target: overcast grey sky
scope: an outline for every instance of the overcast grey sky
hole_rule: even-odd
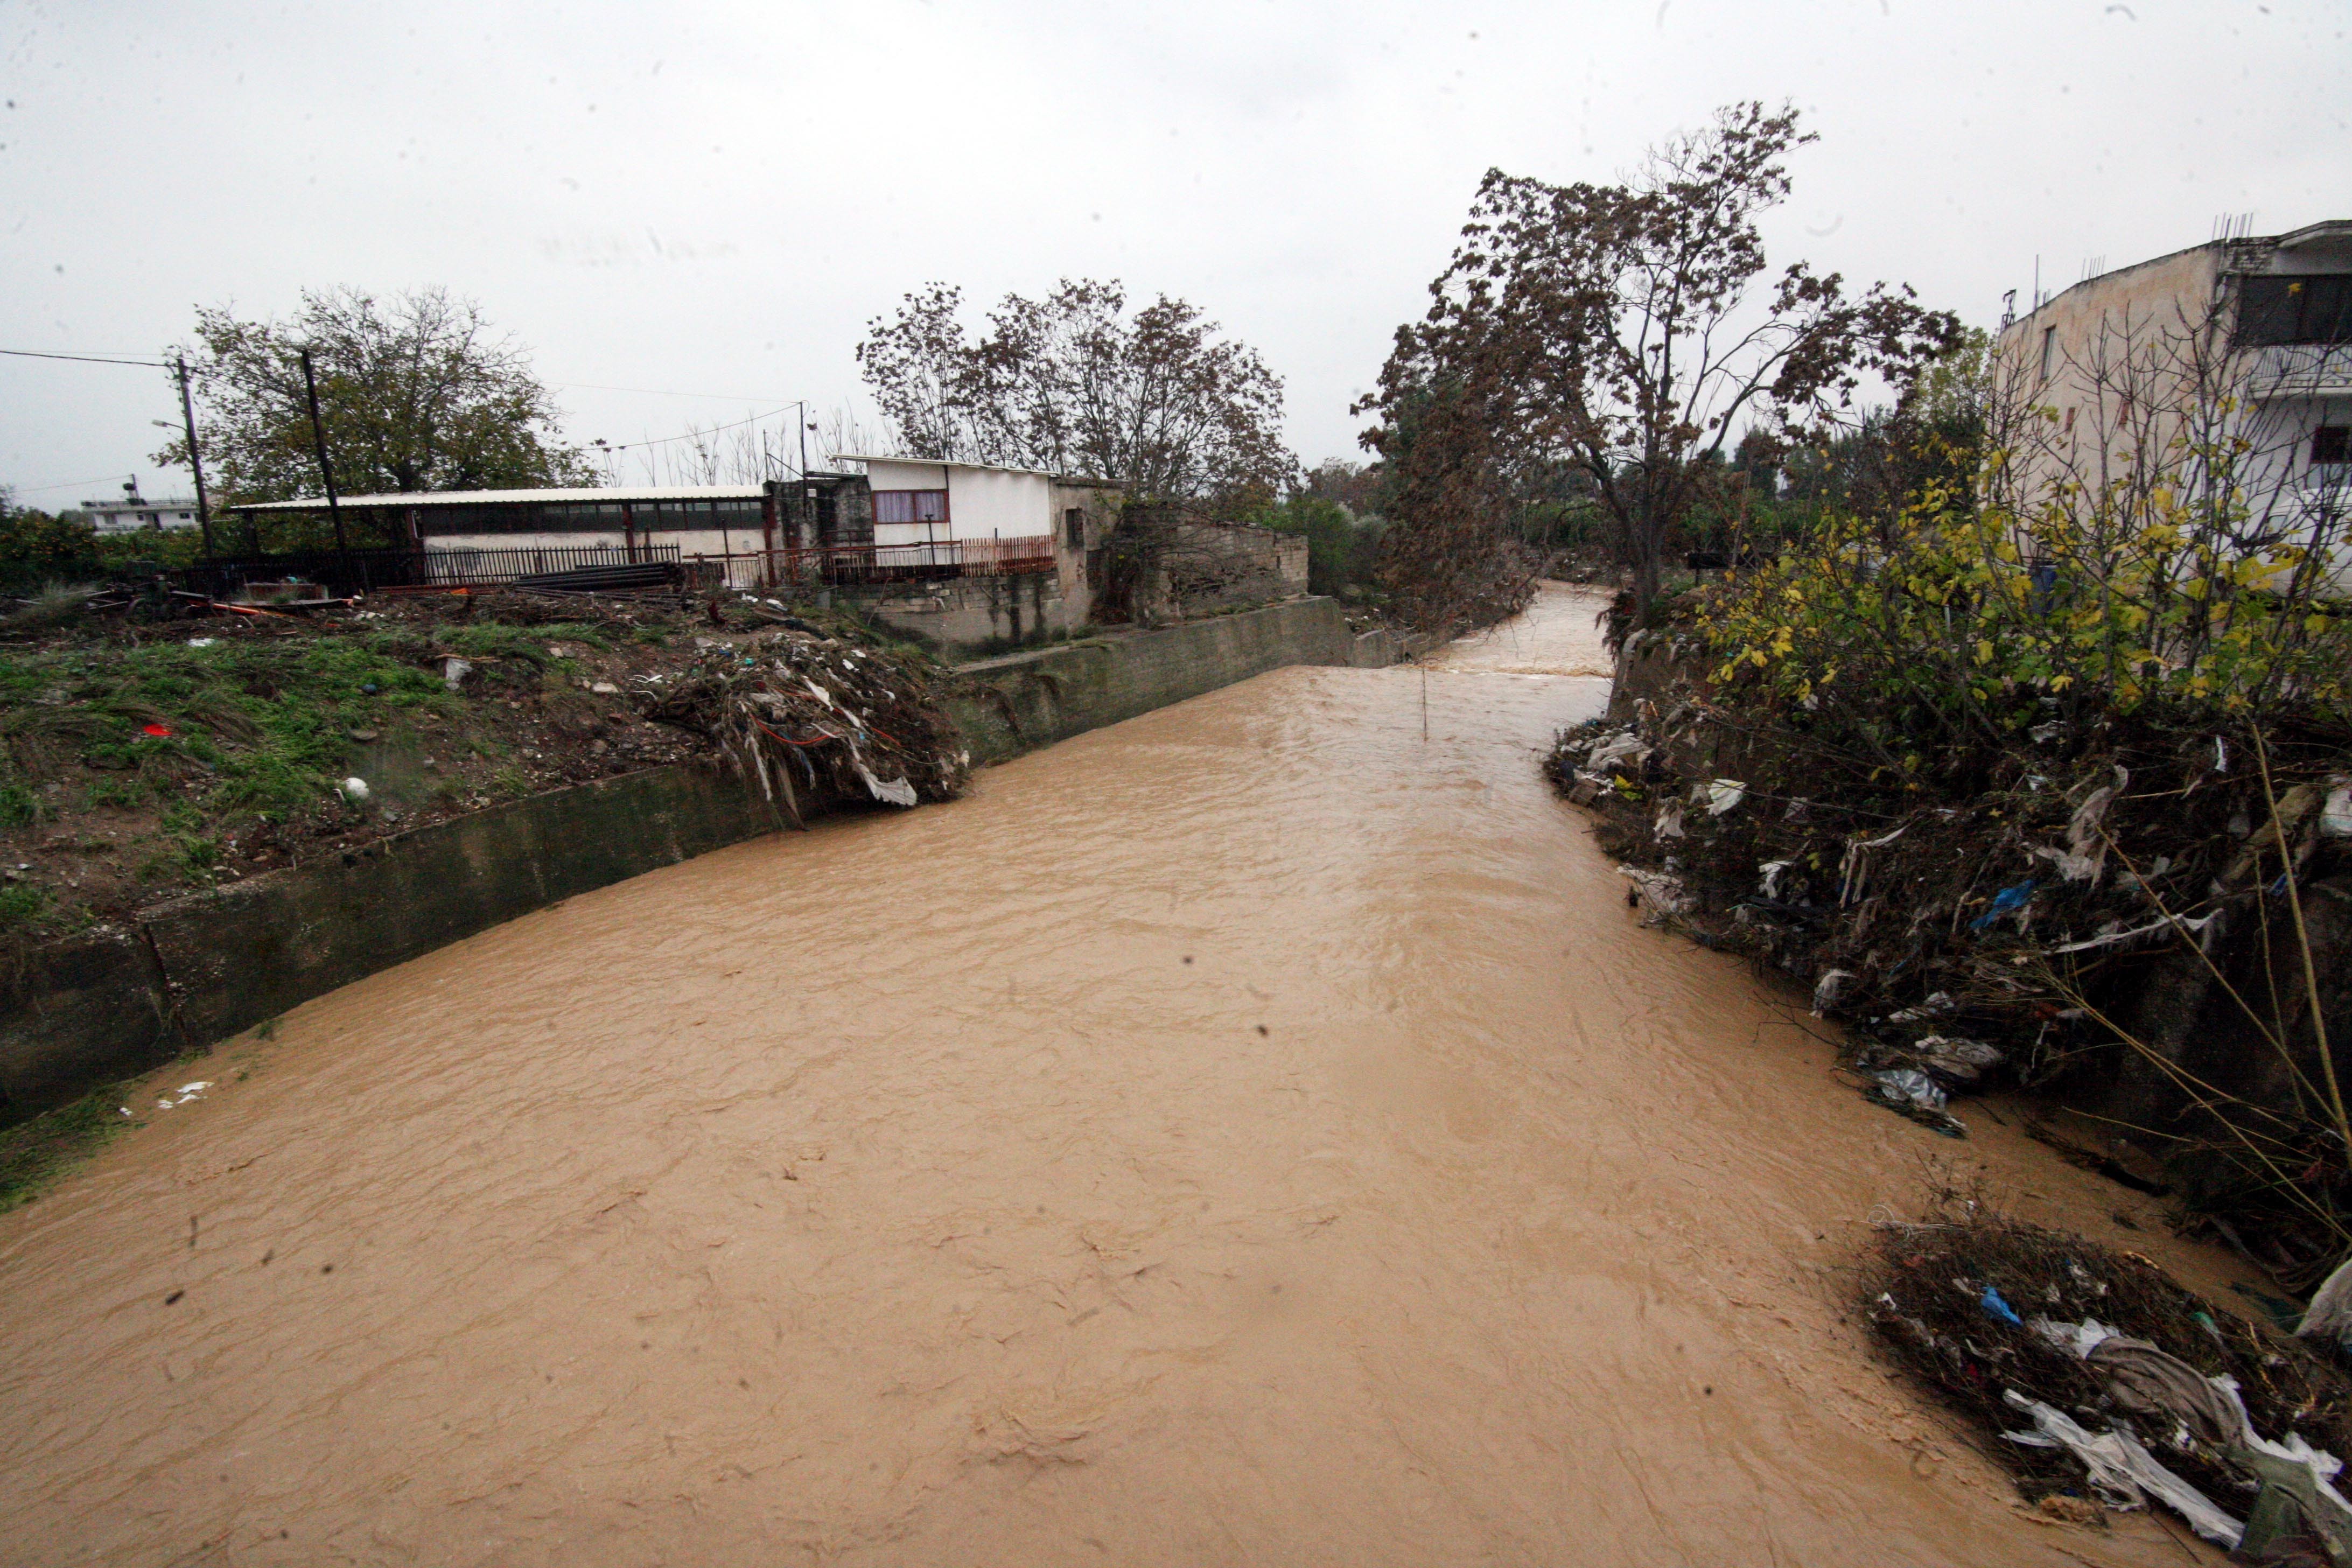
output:
[[[1286,381],[1290,436],[1303,459],[1359,455],[1349,402],[1374,380],[1396,324],[1421,312],[1481,173],[1491,164],[1555,181],[1614,177],[1649,144],[1738,98],[1793,99],[1822,140],[1796,160],[1797,196],[1770,226],[1774,259],[1913,282],[1926,300],[1991,325],[2005,289],[2074,281],[2091,255],[2116,265],[2208,239],[2217,213],[2252,211],[2256,234],[2352,214],[2352,5],[2344,0],[1653,0],[1434,5],[1197,0],[1169,5],[894,0],[836,4],[127,4],[0,0],[7,110],[0,115],[0,349],[151,353],[187,336],[198,301],[284,314],[302,287],[447,285],[526,343],[567,411],[570,437],[633,440],[810,399],[822,408],[859,398],[853,349],[866,321],[930,279],[960,283],[973,305],[1087,275],[1187,297],[1258,350]],[[177,404],[159,372],[0,358],[0,480],[48,509],[107,492],[135,470],[152,494],[188,487],[146,461]]]

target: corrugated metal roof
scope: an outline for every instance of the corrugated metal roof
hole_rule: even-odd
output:
[[[1116,485],[1113,481],[1040,469],[922,458],[849,453],[828,454],[828,462],[890,463],[901,465],[1034,476],[1070,485],[1102,486]]]
[[[541,503],[615,503],[620,501],[758,500],[765,493],[763,485],[734,485],[592,488],[430,492],[338,497],[339,506],[349,508],[397,508],[459,505]],[[228,509],[239,512],[261,510],[324,510],[329,503],[322,496],[279,502],[256,503]]]

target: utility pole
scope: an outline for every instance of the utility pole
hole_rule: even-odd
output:
[[[323,479],[340,560],[346,581],[344,586],[349,589],[352,570],[347,542],[320,414],[314,371],[310,352],[306,348],[300,351],[300,360],[305,380],[309,413],[317,459]]]
[[[184,355],[177,355],[175,360],[189,458],[194,479],[200,526],[207,559],[215,556],[216,552],[209,515],[206,493],[193,413],[189,374]]]

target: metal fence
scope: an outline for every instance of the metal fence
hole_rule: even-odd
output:
[[[1010,539],[962,540],[904,545],[844,545],[735,552],[725,556],[701,555],[687,558],[697,577],[738,585],[861,585],[1050,574],[1055,570],[1055,542],[1050,534]]]
[[[439,550],[386,549],[305,551],[210,561],[171,574],[179,587],[217,598],[232,598],[252,583],[295,581],[320,584],[333,597],[403,589],[496,585],[524,578],[590,568],[679,563],[678,546],[637,544]]]
[[[595,568],[675,564],[682,561],[679,546],[639,544],[632,546],[549,546],[541,547],[427,549],[423,554],[416,585],[436,587],[498,584],[520,579]]]

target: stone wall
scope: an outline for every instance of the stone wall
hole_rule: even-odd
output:
[[[226,1037],[335,988],[538,908],[781,827],[780,818],[730,774],[706,766],[676,766],[586,784],[400,834],[334,860],[278,871],[144,910],[131,929],[107,931],[35,951],[0,970],[0,1125]],[[952,707],[977,760],[994,761],[1291,664],[1387,665],[1399,651],[1385,633],[1351,634],[1334,602],[1313,598],[1153,633],[1131,633],[966,667]]]

